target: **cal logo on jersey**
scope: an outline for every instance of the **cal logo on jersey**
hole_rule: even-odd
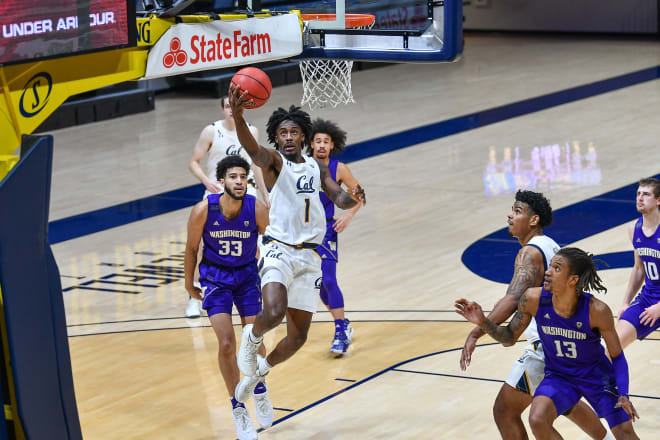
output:
[[[309,177],[306,175],[302,175],[297,181],[296,185],[297,189],[297,194],[306,193],[313,193],[316,191],[313,187],[313,181],[314,177]]]
[[[243,146],[239,145],[232,144],[227,148],[225,153],[227,156],[234,155],[240,155],[241,149],[242,151],[242,147]]]

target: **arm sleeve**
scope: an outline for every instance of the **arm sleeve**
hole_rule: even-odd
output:
[[[612,359],[612,364],[615,375],[615,378],[619,394],[619,395],[624,396],[628,396],[629,392],[629,376],[628,365],[625,357],[623,351],[616,357]]]

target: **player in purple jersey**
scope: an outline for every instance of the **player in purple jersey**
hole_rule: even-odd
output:
[[[250,167],[246,160],[234,154],[221,160],[217,166],[217,179],[225,191],[220,194],[212,194],[194,206],[188,222],[188,233],[184,263],[185,286],[191,297],[202,300],[202,290],[193,284],[194,273],[200,240],[204,242],[203,257],[199,265],[201,286],[204,292],[203,304],[219,343],[218,358],[219,368],[232,402],[232,415],[240,439],[256,439],[257,435],[243,402],[250,398],[238,387],[240,375],[236,360],[236,340],[231,318],[232,306],[236,306],[243,326],[253,323],[261,308],[260,280],[256,260],[258,234],[264,231],[268,223],[268,211],[264,204],[247,194],[247,177]],[[264,427],[272,425],[273,413],[264,382],[254,387],[255,411],[259,424]],[[259,349],[260,355],[265,356],[265,348],[262,343]]]
[[[564,248],[559,250],[553,258],[550,267],[545,273],[543,287],[527,289],[520,299],[518,309],[508,326],[498,326],[487,318],[477,303],[462,299],[455,301],[456,312],[506,346],[513,345],[534,316],[546,359],[545,375],[534,396],[529,417],[530,426],[537,439],[562,439],[560,435],[552,426],[556,418],[570,409],[584,396],[599,416],[606,419],[616,439],[638,439],[631,421],[639,417],[628,397],[628,366],[616,333],[610,307],[584,290],[606,292],[590,255],[577,248]],[[600,338],[605,341],[611,362],[605,354]]]
[[[552,224],[553,212],[548,200],[543,194],[531,191],[519,190],[515,195],[515,200],[507,219],[509,235],[518,239],[521,246],[514,263],[514,273],[505,295],[497,301],[488,317],[494,324],[499,324],[510,318],[516,310],[520,297],[528,288],[542,286],[544,274],[559,246],[549,237],[544,235],[543,228]],[[514,364],[511,371],[499,391],[493,406],[493,415],[503,440],[520,440],[528,438],[521,416],[523,412],[532,402],[532,398],[538,385],[543,379],[545,364],[544,354],[536,330],[536,326],[533,322],[525,333],[527,344],[521,356]],[[580,401],[566,416],[593,438],[597,440],[608,440],[612,439],[594,412],[584,402]],[[460,367],[464,372],[470,364],[478,339],[485,334],[479,327],[475,327],[467,337],[460,358]]]
[[[337,282],[336,271],[338,260],[338,234],[346,229],[354,216],[360,208],[361,204],[347,210],[343,216],[335,218],[335,204],[322,192],[320,196],[324,208],[326,221],[326,233],[322,243],[317,249],[322,258],[322,282],[320,292],[321,299],[332,315],[335,325],[335,333],[330,351],[341,357],[346,351],[351,342],[353,330],[349,320],[344,317],[344,298]],[[348,166],[332,157],[342,152],[346,144],[346,132],[333,122],[318,118],[312,122],[312,141],[306,152],[316,159],[326,164],[334,180],[350,189],[355,188],[360,184],[353,176]]]
[[[619,318],[616,329],[624,349],[636,339],[643,339],[660,327],[660,280],[660,180],[653,178],[640,179],[636,197],[636,209],[642,215],[635,223],[630,225],[628,232],[634,248],[634,255],[635,261],[624,296],[623,303],[618,313]],[[641,291],[631,304],[632,299],[643,284]]]

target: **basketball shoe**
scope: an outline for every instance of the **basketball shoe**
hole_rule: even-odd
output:
[[[257,440],[257,433],[253,425],[248,412],[246,408],[241,404],[235,407],[232,411],[232,418],[234,422],[238,436],[239,440]]]
[[[248,324],[243,328],[241,342],[237,357],[237,363],[240,371],[246,376],[254,376],[257,369],[257,350],[263,339],[263,337],[259,338],[255,341],[253,338],[252,332],[253,324]]]

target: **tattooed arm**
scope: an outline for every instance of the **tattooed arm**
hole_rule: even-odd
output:
[[[522,295],[527,289],[541,285],[545,268],[541,252],[536,248],[532,246],[523,246],[519,251],[516,257],[513,276],[506,293],[503,297],[499,299],[488,316],[488,319],[495,324],[500,324],[508,319],[515,311]],[[475,349],[478,339],[486,333],[481,328],[475,327],[469,334],[465,341],[460,360],[460,366],[462,370],[466,370],[471,361],[471,356]]]
[[[498,325],[486,318],[479,304],[464,299],[456,300],[455,307],[456,312],[472,323],[476,324],[486,333],[506,346],[513,345],[528,325],[538,308],[539,300],[541,292],[541,288],[530,288],[525,291],[520,298],[518,308],[510,322],[507,326],[502,326]]]

